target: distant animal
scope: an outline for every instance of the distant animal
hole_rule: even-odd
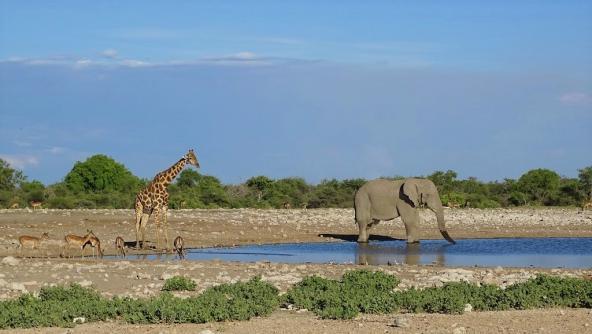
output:
[[[283,208],[286,209],[291,209],[291,204],[289,202],[285,202],[283,205]]]
[[[25,235],[21,236],[18,238],[19,242],[18,248],[21,255],[22,257],[22,254],[23,248],[27,247],[31,247],[31,249],[38,249],[42,241],[49,239],[49,235],[46,231],[39,237]]]
[[[151,182],[137,194],[135,202],[136,232],[136,248],[140,247],[145,248],[145,232],[150,216],[154,216],[154,222],[156,226],[156,248],[160,249],[161,232],[164,228],[164,237],[165,245],[164,249],[168,250],[168,228],[167,215],[169,195],[167,187],[172,181],[183,169],[188,164],[199,168],[200,166],[194,151],[191,148],[182,158],[169,168],[157,174]]]
[[[582,207],[582,211],[588,209],[588,208],[592,208],[592,200],[589,201],[584,203],[583,203]]]
[[[307,210],[308,204],[309,203],[302,203],[301,205],[301,209],[305,210],[306,208]]]
[[[183,259],[185,255],[184,252],[184,241],[182,237],[181,236],[177,236],[174,240],[173,245],[175,250],[181,259]]]
[[[18,209],[20,205],[18,204],[20,203],[13,203],[10,207],[10,209]]]
[[[72,234],[69,234],[64,237],[65,243],[63,247],[62,253],[61,256],[64,256],[67,248],[76,247],[80,249],[81,251],[81,257],[84,258],[84,246],[89,242],[90,238],[94,235],[92,231],[93,230],[87,230],[87,234],[84,236],[80,236]]]
[[[39,201],[31,201],[30,204],[32,208],[33,210],[34,208],[34,210],[42,207],[43,202]]]
[[[450,201],[447,203],[447,207],[452,208],[459,208],[460,206],[460,205],[454,202],[450,202]]]
[[[88,245],[92,248],[93,252],[93,257],[96,257],[95,252],[95,247],[98,251],[98,255],[102,258],[104,255],[103,251],[101,247],[100,240],[91,232],[87,242],[83,245],[83,249],[84,248]]]
[[[123,238],[119,236],[118,236],[115,241],[115,246],[117,250],[117,254],[119,257],[120,253],[124,259],[126,257],[125,248],[125,243]]]

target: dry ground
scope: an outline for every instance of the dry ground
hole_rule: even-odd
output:
[[[506,285],[525,280],[539,272],[580,277],[592,277],[592,269],[478,268],[445,268],[433,266],[373,266],[304,264],[244,263],[212,261],[179,261],[173,260],[151,261],[133,260],[57,259],[63,237],[67,233],[83,234],[91,228],[102,241],[107,254],[114,253],[113,240],[120,234],[128,243],[136,240],[132,210],[0,210],[0,256],[17,256],[16,239],[22,234],[37,235],[47,231],[51,238],[39,251],[25,250],[24,256],[43,256],[31,259],[4,259],[0,265],[0,299],[12,298],[25,291],[37,291],[41,286],[73,282],[95,286],[103,295],[126,295],[144,297],[158,293],[166,277],[178,274],[190,276],[197,282],[200,291],[212,285],[248,279],[259,275],[284,291],[305,276],[315,274],[338,279],[347,270],[369,268],[390,272],[402,278],[402,287],[439,285],[444,282],[463,280]],[[308,312],[278,310],[272,316],[243,322],[232,322],[196,325],[163,325],[137,326],[114,323],[97,323],[81,325],[72,330],[60,329],[33,329],[14,332],[63,333],[67,331],[93,333],[115,331],[147,333],[198,333],[209,330],[215,333],[472,333],[592,333],[592,313],[588,310],[551,310],[492,312],[474,312],[458,315],[400,314],[375,316],[363,315],[351,321],[320,320]],[[351,240],[358,234],[353,219],[353,210],[343,209],[296,210],[246,210],[173,210],[169,217],[171,236],[182,235],[189,247],[266,243]],[[498,209],[494,210],[454,209],[445,212],[449,232],[454,238],[525,237],[545,237],[592,236],[592,211],[581,212],[577,209]],[[404,238],[404,228],[399,220],[378,225],[371,233],[384,237]],[[423,212],[422,238],[440,238],[433,213]],[[402,316],[409,324],[408,328],[393,327],[394,319]],[[149,239],[154,240],[154,227],[151,223],[148,230]]]

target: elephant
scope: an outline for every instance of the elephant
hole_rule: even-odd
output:
[[[359,229],[358,243],[368,243],[369,229],[380,221],[392,220],[400,216],[406,228],[407,243],[419,243],[418,230],[419,216],[418,207],[425,205],[436,214],[439,230],[443,237],[452,244],[456,243],[449,235],[445,226],[442,204],[436,187],[433,182],[427,179],[409,178],[400,180],[394,180],[378,179],[367,182],[357,190],[354,201],[355,207],[355,219]]]

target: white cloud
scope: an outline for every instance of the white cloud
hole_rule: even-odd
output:
[[[181,66],[204,65],[215,65],[224,66],[228,65],[245,66],[267,66],[271,65],[307,61],[300,59],[295,59],[261,56],[249,51],[243,51],[232,54],[219,56],[212,56],[193,59],[163,61],[159,62],[152,62],[136,59],[124,59],[117,57],[117,50],[103,50],[102,56],[106,53],[114,57],[106,57],[99,59],[64,57],[30,58],[16,58],[0,59],[0,63],[9,63],[26,65],[31,66],[68,66],[76,69],[80,69],[96,67],[117,67],[117,66],[134,68],[143,67]]]
[[[570,92],[564,94],[560,96],[559,100],[564,104],[572,106],[591,106],[592,104],[592,95],[582,92]]]
[[[114,49],[107,49],[105,50],[104,50],[100,53],[103,57],[111,59],[114,59],[118,57],[118,51]]]
[[[7,162],[11,167],[15,168],[22,169],[28,166],[35,166],[39,164],[39,160],[35,156],[27,155],[12,155],[0,154],[0,158],[1,158]]]
[[[55,146],[45,150],[47,152],[56,155],[61,154],[65,152],[65,148],[61,147],[59,147]]]

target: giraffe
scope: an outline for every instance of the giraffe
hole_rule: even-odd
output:
[[[159,249],[160,235],[164,225],[165,235],[165,250],[168,250],[168,229],[167,214],[169,193],[168,195],[167,187],[178,174],[182,171],[186,164],[191,164],[198,168],[201,167],[192,148],[181,159],[169,168],[157,174],[151,182],[142,190],[137,194],[135,203],[136,229],[136,249],[138,249],[140,244],[140,233],[141,235],[141,247],[145,249],[145,231],[150,216],[154,216],[154,220],[156,227],[156,248]],[[161,224],[161,214],[163,226]]]

